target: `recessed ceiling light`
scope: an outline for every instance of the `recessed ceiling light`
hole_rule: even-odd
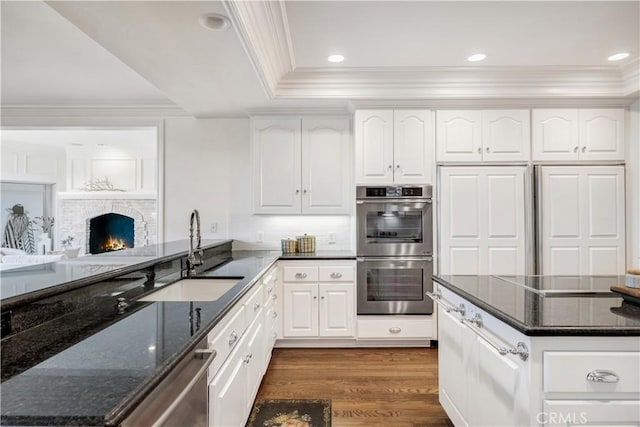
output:
[[[344,56],[337,54],[333,54],[335,55],[331,55],[326,59],[330,62],[335,63],[339,63],[345,60]]]
[[[474,54],[468,57],[467,60],[471,62],[476,62],[481,61],[485,59],[487,55],[482,53],[477,53],[479,54]]]
[[[211,13],[202,15],[198,18],[198,22],[205,28],[216,31],[222,31],[226,30],[231,27],[231,22],[228,17],[220,14],[214,13]]]
[[[626,58],[629,57],[630,54],[627,52],[622,52],[620,53],[614,54],[608,57],[608,60],[611,61],[618,61]]]

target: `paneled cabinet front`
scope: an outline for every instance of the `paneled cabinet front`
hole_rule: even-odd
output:
[[[624,109],[534,109],[532,113],[532,133],[533,161],[574,161],[578,160],[599,161],[624,161]]]
[[[350,212],[351,178],[351,168],[349,119],[252,119],[253,196],[254,213],[271,214],[344,214]]]
[[[283,273],[284,281],[283,288],[284,300],[283,311],[284,329],[283,333],[284,338],[311,337],[353,337],[355,321],[355,291],[353,262],[347,261],[340,262],[330,262],[326,264],[295,262],[283,264]]]
[[[434,160],[430,112],[426,110],[358,110],[355,114],[356,174],[356,184],[384,185],[399,184],[420,184],[431,183]]]
[[[437,158],[438,162],[517,161],[528,161],[530,156],[530,115],[529,110],[442,110],[437,112],[436,138]]]
[[[526,166],[440,166],[440,274],[451,274],[482,275],[488,274],[521,275],[526,273],[526,199],[525,188]]]
[[[608,275],[625,274],[625,208],[624,185],[624,166],[546,166],[541,169],[539,177],[542,195],[539,202],[541,211],[540,248],[541,274],[550,275]]]

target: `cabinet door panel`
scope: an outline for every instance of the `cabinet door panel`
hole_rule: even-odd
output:
[[[545,400],[543,408],[545,416],[543,425],[548,426],[558,426],[577,425],[590,427],[635,426],[640,425],[640,403],[636,400],[612,400],[608,401],[588,400]]]
[[[489,274],[498,275],[518,275],[521,264],[522,252],[519,247],[487,247],[488,257],[488,270]]]
[[[393,184],[393,110],[358,110],[355,115],[356,174],[356,184]]]
[[[534,161],[539,160],[577,160],[579,156],[578,110],[572,109],[545,109],[543,110],[532,110],[532,158]]]
[[[284,317],[284,337],[309,336],[318,336],[318,284],[284,284],[284,311],[286,314]]]
[[[395,110],[394,115],[394,183],[399,184],[409,184],[414,183],[423,184],[432,182],[432,164],[435,164],[429,124],[430,120],[429,111],[423,110]]]
[[[441,308],[438,308],[438,355],[439,393],[440,401],[447,412],[457,425],[467,425],[468,409],[467,389],[470,380],[461,369],[466,366],[464,354],[469,352],[465,347],[464,340],[466,327]]]
[[[230,356],[229,362],[213,381],[209,388],[211,396],[210,401],[213,407],[210,416],[210,425],[214,427],[237,426],[244,425],[246,421],[247,381],[247,371],[242,357],[243,352],[238,349]]]
[[[473,424],[481,426],[514,426],[527,424],[526,414],[528,408],[519,406],[522,402],[517,396],[519,390],[521,369],[516,362],[500,354],[483,340],[479,338],[477,339],[478,375],[477,388],[474,392],[474,411]]]
[[[580,160],[624,160],[624,110],[620,109],[585,109],[579,111],[580,139]]]
[[[437,111],[436,143],[437,157],[437,161],[482,161],[481,124],[482,115],[481,111],[445,111]]]
[[[264,362],[265,358],[266,334],[263,322],[263,317],[259,316],[252,326],[248,331],[249,337],[248,337],[246,354],[245,355],[248,359],[246,368],[247,372],[247,400],[245,406],[245,413],[249,414],[252,408],[254,399],[257,393],[261,382],[265,367]]]
[[[530,154],[530,115],[529,110],[487,110],[482,112],[482,131],[483,135],[482,140],[484,150],[483,157],[483,161],[528,161]]]
[[[327,284],[321,283],[319,286],[320,299],[319,318],[320,326],[319,328],[320,336],[354,336],[354,289],[353,284]]]
[[[556,246],[545,251],[546,256],[543,257],[543,261],[544,271],[549,272],[543,274],[564,275],[575,275],[580,273],[582,261],[581,248],[578,246]]]
[[[252,125],[253,131],[252,140],[254,212],[259,213],[300,213],[301,203],[300,187],[301,179],[301,133],[299,120],[253,120]]]
[[[351,190],[350,161],[349,120],[319,120],[303,119],[302,124],[302,212],[324,214],[348,213]]]

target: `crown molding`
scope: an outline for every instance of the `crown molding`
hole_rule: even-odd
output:
[[[137,118],[157,118],[191,116],[191,115],[181,108],[174,105],[79,105],[58,105],[36,104],[3,104],[0,108],[0,113],[3,118],[85,118],[108,117]]]
[[[635,58],[635,59],[624,65],[620,67],[622,78],[623,83],[624,91],[630,94],[635,94],[637,97],[640,92],[640,58]]]
[[[391,98],[410,99],[545,98],[572,97],[576,98],[591,97],[615,98],[628,96],[636,92],[627,89],[623,83],[620,69],[616,67],[430,67],[426,68],[339,68],[299,68],[285,76],[278,84],[275,98],[387,99]]]
[[[360,109],[436,109],[440,110],[447,109],[520,109],[543,108],[627,108],[638,99],[631,97],[601,98],[578,98],[570,97],[548,98],[528,98],[519,98],[469,99],[465,98],[449,99],[429,99],[411,100],[401,99],[355,100],[348,103],[349,111],[353,112]]]
[[[281,78],[295,69],[295,64],[292,44],[284,1],[245,1],[223,0],[223,4],[233,23],[234,27],[267,95],[271,98],[275,98],[278,85]]]

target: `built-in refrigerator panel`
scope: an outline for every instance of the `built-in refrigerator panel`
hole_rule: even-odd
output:
[[[533,247],[531,169],[527,165],[451,166],[438,166],[438,198],[439,240],[438,268],[439,274],[488,275],[524,275],[533,273]]]
[[[626,262],[625,247],[625,169],[623,165],[550,165],[534,167],[535,186],[536,266],[536,274],[553,275],[609,275],[624,274]]]

